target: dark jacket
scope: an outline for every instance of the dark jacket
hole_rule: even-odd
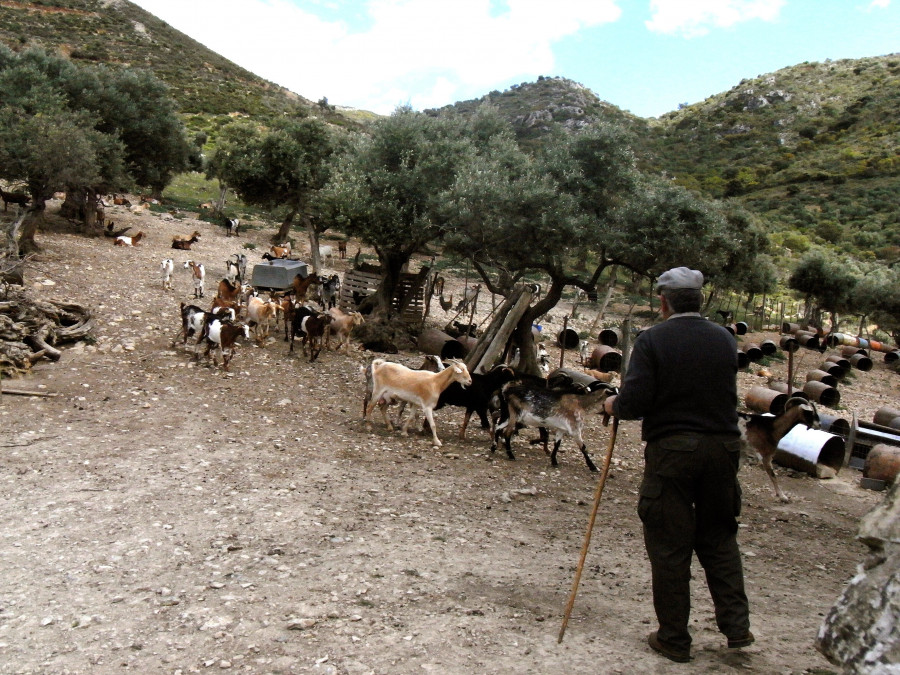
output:
[[[614,414],[621,419],[643,419],[642,438],[647,441],[682,433],[739,435],[737,408],[737,347],[734,337],[724,328],[696,314],[674,315],[644,332],[636,339],[626,375],[614,404]]]

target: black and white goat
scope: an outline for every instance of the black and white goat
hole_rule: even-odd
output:
[[[341,286],[340,278],[337,274],[333,274],[329,277],[319,277],[319,296],[322,309],[326,311],[336,306]]]
[[[515,459],[510,442],[518,424],[554,431],[554,446],[550,456],[552,466],[558,466],[557,455],[563,436],[571,436],[577,441],[590,471],[596,472],[597,468],[588,454],[583,438],[583,428],[586,415],[601,406],[608,396],[617,393],[617,388],[599,381],[589,386],[587,393],[575,393],[571,390],[553,389],[539,383],[522,383],[514,381],[502,386],[503,405],[501,421],[497,425],[491,450],[495,452],[501,433],[504,437],[508,459]]]
[[[782,438],[798,424],[802,424],[812,429],[820,429],[819,416],[814,403],[798,396],[793,396],[786,401],[783,412],[777,415],[744,413],[737,413],[746,420],[743,439],[757,452],[764,469],[771,480],[777,496],[784,504],[790,501],[786,494],[782,491],[777,482],[772,464],[778,445]]]

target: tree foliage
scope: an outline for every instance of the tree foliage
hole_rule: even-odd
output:
[[[415,113],[407,107],[400,107],[390,116],[374,123],[370,135],[358,138],[337,166],[328,194],[340,226],[375,248],[385,276],[377,294],[379,309],[386,314],[390,314],[390,300],[399,280],[399,275],[414,253],[442,236],[451,224],[445,202],[460,169],[473,155],[473,145],[458,122]]]
[[[838,330],[838,312],[851,311],[853,294],[858,277],[846,261],[836,260],[825,255],[820,251],[813,251],[805,256],[793,270],[788,281],[789,287],[803,294],[806,300],[808,318],[819,324],[821,311],[829,311],[832,315],[832,330]]]
[[[246,203],[255,205],[274,213],[282,213],[282,224],[274,239],[278,244],[286,240],[295,218],[299,217],[310,232],[314,263],[318,267],[317,234],[327,228],[317,217],[317,195],[325,186],[330,175],[330,160],[337,146],[334,136],[323,123],[313,118],[279,120],[268,127],[261,127],[251,122],[237,122],[224,129],[216,151],[209,164],[207,175],[218,178],[237,192]],[[318,229],[313,222],[322,223]]]
[[[159,195],[174,174],[189,168],[190,146],[164,86],[151,75],[135,71],[115,71],[103,67],[77,66],[64,58],[33,49],[18,54],[0,46],[0,178],[26,184],[33,201],[32,216],[22,228],[22,243],[25,250],[35,247],[33,236],[41,219],[46,200],[56,191],[65,190],[68,195],[82,195],[91,208],[85,218],[90,227],[94,211],[94,195],[135,183],[149,188]]]

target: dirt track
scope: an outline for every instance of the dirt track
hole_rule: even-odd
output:
[[[756,645],[730,653],[717,631],[699,567],[694,585],[694,662],[675,665],[650,652],[645,635],[654,628],[648,569],[635,510],[642,463],[638,424],[623,422],[574,613],[562,645],[557,636],[589,515],[595,480],[571,442],[564,442],[558,470],[537,447],[518,440],[516,463],[489,454],[484,432],[472,427],[465,442],[455,438],[462,413],[445,409],[436,415],[444,447],[436,451],[426,437],[369,429],[360,421],[363,386],[359,370],[373,354],[324,352],[316,364],[288,355],[284,341],[242,345],[232,364],[233,376],[194,363],[175,338],[179,302],[192,299],[184,261],[191,255],[205,263],[212,282],[224,272],[224,259],[250,237],[260,243],[250,262],[258,261],[267,233],[256,231],[235,240],[207,223],[120,212],[111,217],[148,233],[138,248],[113,248],[109,241],[56,233],[38,236],[45,251],[27,278],[39,295],[90,305],[97,312],[96,344],[67,349],[61,362],[41,364],[15,386],[57,394],[51,398],[0,397],[0,532],[0,673],[182,673],[229,670],[252,673],[724,673],[796,673],[836,671],[813,648],[819,624],[866,551],[854,538],[858,520],[882,495],[858,488],[859,472],[848,470],[825,482],[780,468],[779,476],[793,503],[781,505],[758,466],[742,470],[745,499],[741,536]],[[879,361],[842,390],[845,417],[856,409],[862,419],[900,399],[896,377]],[[585,436],[599,465],[609,434],[596,418]],[[163,256],[176,260],[175,292],[163,292],[157,270]],[[203,234],[191,253],[169,249],[172,234],[196,230]],[[762,380],[749,371],[740,375],[742,390]],[[406,351],[393,358],[412,365],[422,357]],[[434,304],[438,324],[448,317]]]

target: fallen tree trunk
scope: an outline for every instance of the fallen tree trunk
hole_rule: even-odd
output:
[[[64,343],[82,340],[88,336],[94,325],[89,309],[77,304],[33,299],[25,289],[16,290],[8,289],[6,298],[0,302],[0,376],[7,377],[20,375],[28,371],[34,363],[44,358],[54,361],[61,359],[61,351],[56,347]]]

